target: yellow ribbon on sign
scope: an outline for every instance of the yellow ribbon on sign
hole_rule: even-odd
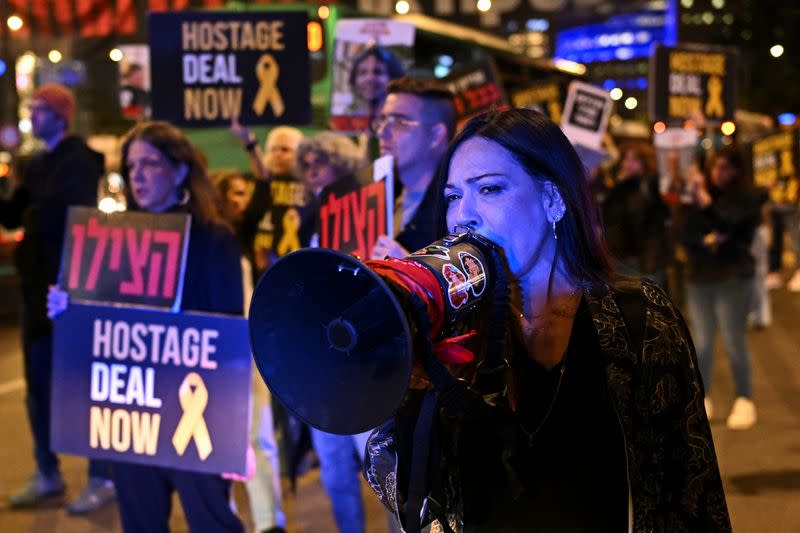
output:
[[[722,98],[723,84],[719,76],[711,76],[708,81],[707,86],[708,98],[705,107],[705,114],[709,117],[723,117],[725,110]]]
[[[273,114],[277,117],[281,116],[285,110],[283,99],[277,86],[277,82],[280,72],[279,66],[272,55],[268,54],[263,54],[257,62],[255,70],[260,86],[253,103],[252,107],[255,112],[259,116],[263,114],[268,103],[272,108]]]
[[[208,402],[208,392],[200,375],[191,371],[184,379],[179,388],[179,400],[183,413],[172,439],[173,444],[179,456],[183,455],[191,439],[194,438],[200,459],[204,460],[212,453],[213,448],[203,414]]]
[[[299,231],[301,224],[301,218],[296,208],[289,208],[282,218],[283,235],[276,249],[276,253],[280,256],[282,256],[300,249],[301,247],[299,236]]]
[[[783,176],[789,176],[795,173],[794,169],[793,154],[792,150],[785,150],[780,153],[781,164],[779,173]]]

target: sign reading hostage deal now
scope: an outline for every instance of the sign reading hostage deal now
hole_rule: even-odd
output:
[[[754,184],[769,191],[770,198],[773,202],[785,204],[796,204],[800,191],[797,169],[797,162],[800,157],[800,135],[797,129],[793,129],[771,134],[753,141],[750,152],[753,171]]]
[[[696,45],[685,45],[680,47],[657,46],[650,62],[649,105],[649,113],[651,121],[677,122],[702,114],[709,122],[714,123],[733,119],[736,103],[737,54],[731,51]]]
[[[71,304],[54,322],[55,339],[53,358],[51,441],[54,450],[94,458],[138,463],[211,473],[245,472],[248,432],[251,360],[246,319],[220,315]]]
[[[95,209],[83,207],[72,207],[69,211],[62,258],[60,281],[61,288],[67,291],[73,301],[111,302],[179,309],[189,238],[190,216],[186,214],[152,214],[140,212],[130,212],[107,214]]]
[[[151,64],[153,117],[186,127],[220,126],[228,124],[233,116],[238,116],[244,124],[305,124],[311,121],[310,92],[310,77],[307,36],[307,12],[301,11],[236,13],[206,11],[147,14]]]

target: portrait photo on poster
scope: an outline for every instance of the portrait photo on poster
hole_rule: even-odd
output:
[[[377,115],[386,97],[389,82],[402,76],[409,71],[413,61],[414,27],[406,23],[382,19],[348,19],[339,21],[336,28],[331,106],[331,129],[338,131],[361,132],[368,130],[371,122]]]
[[[475,297],[480,296],[484,291],[486,287],[486,276],[485,269],[480,260],[473,255],[467,252],[459,252],[458,255],[467,278],[468,287]]]
[[[458,309],[468,301],[469,297],[467,290],[468,285],[467,278],[462,271],[452,264],[447,263],[442,266],[442,274],[448,284],[447,290],[447,294],[449,302],[454,309]]]

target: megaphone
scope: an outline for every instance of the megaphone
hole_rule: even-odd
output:
[[[475,310],[490,291],[494,265],[489,259],[494,244],[476,234],[469,232],[450,235],[402,259],[362,262],[355,258],[329,249],[303,249],[281,258],[262,276],[254,292],[249,313],[249,326],[251,345],[257,368],[271,391],[288,410],[310,426],[329,433],[356,434],[376,427],[392,416],[406,394],[414,360],[412,331],[405,296],[413,292],[425,302],[433,335],[442,336],[453,330]]]

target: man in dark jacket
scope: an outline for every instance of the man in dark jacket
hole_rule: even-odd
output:
[[[452,94],[448,89],[433,81],[415,80],[405,77],[392,81],[388,86],[388,94],[375,125],[380,144],[380,155],[392,155],[402,190],[395,207],[395,240],[383,235],[379,237],[373,249],[372,259],[382,259],[387,256],[402,257],[425,246],[438,238],[439,223],[437,206],[439,201],[436,174],[440,162],[446,151],[455,129],[455,112],[452,102]]]
[[[81,137],[67,134],[75,109],[74,96],[65,86],[47,83],[36,90],[30,100],[30,110],[33,135],[45,142],[45,151],[33,157],[25,172],[21,183],[10,199],[0,203],[0,224],[9,228],[24,227],[24,238],[15,250],[15,260],[21,281],[22,297],[22,340],[27,391],[26,402],[33,438],[37,471],[23,488],[11,496],[11,507],[26,507],[63,494],[64,488],[57,456],[50,450],[50,388],[52,361],[52,328],[46,313],[47,286],[57,283],[67,211],[71,205],[96,206],[98,181],[103,173],[103,156],[89,148]],[[90,483],[77,500],[70,504],[69,511],[75,513],[88,512],[114,498],[108,463],[90,461]]]

